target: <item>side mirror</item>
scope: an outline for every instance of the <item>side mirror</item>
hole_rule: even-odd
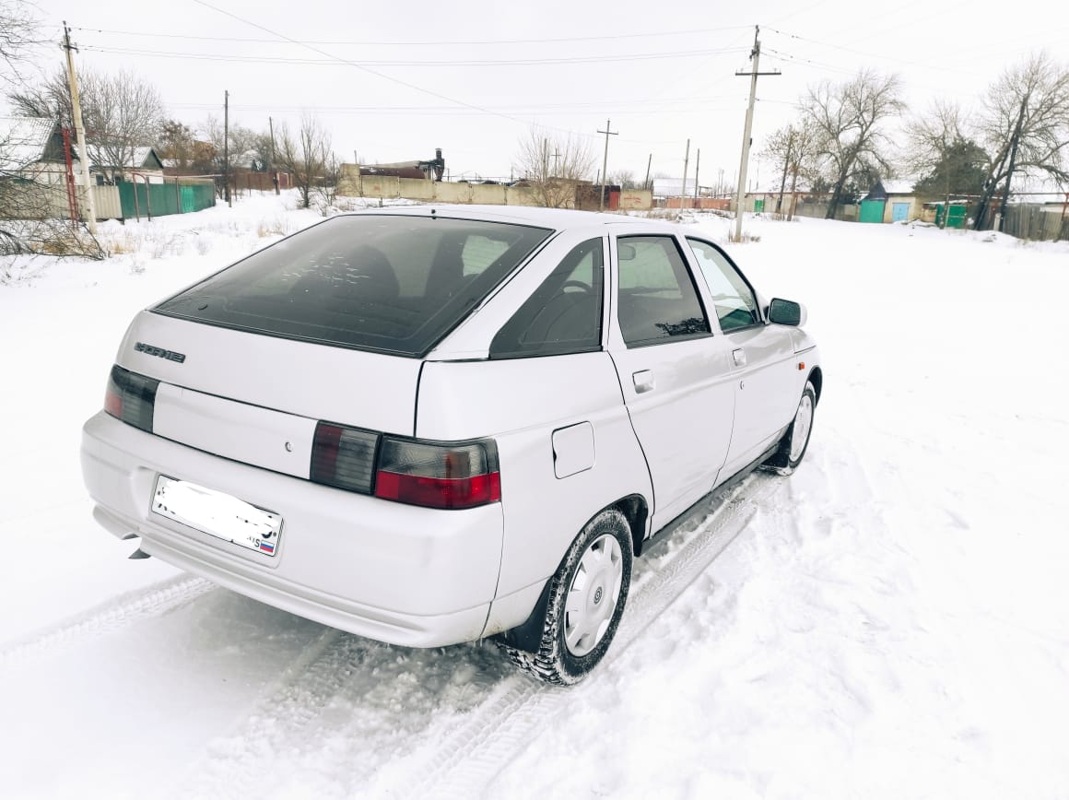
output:
[[[805,324],[807,319],[807,310],[802,304],[792,301],[778,298],[774,298],[770,303],[768,315],[770,322],[778,324],[793,326],[800,326]]]

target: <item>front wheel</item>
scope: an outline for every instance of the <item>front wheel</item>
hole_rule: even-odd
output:
[[[775,453],[765,462],[765,466],[785,475],[790,475],[803,459],[807,449],[813,425],[816,402],[816,392],[812,382],[807,380],[794,418],[784,435]]]
[[[536,649],[530,652],[506,645],[504,649],[514,663],[541,681],[561,685],[574,684],[586,676],[605,655],[618,627],[628,595],[633,557],[629,524],[618,509],[606,509],[591,520],[574,541],[550,582],[548,602],[542,622],[541,637]]]

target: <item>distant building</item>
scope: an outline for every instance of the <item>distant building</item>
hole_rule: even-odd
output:
[[[109,185],[126,180],[134,180],[135,176],[143,180],[147,178],[149,183],[163,183],[164,171],[164,164],[154,147],[148,146],[134,147],[125,164],[109,165],[91,164],[90,168],[91,174],[95,174],[97,185],[105,184]]]
[[[369,176],[423,179],[441,181],[445,171],[445,161],[442,155],[442,149],[437,147],[435,159],[424,161],[418,160],[366,165],[358,165],[360,174]]]
[[[7,177],[18,177],[44,184],[63,185],[66,179],[66,160],[63,136],[58,122],[43,118],[17,117],[0,117],[0,175]],[[71,147],[72,162],[78,163],[77,148]],[[79,171],[74,169],[75,182],[81,183]]]
[[[922,217],[924,212],[922,199],[917,196],[913,189],[913,180],[876,180],[869,192],[860,202],[859,222],[883,223],[911,221]]]

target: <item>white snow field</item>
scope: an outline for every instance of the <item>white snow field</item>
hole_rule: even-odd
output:
[[[153,561],[127,561],[137,542],[120,542],[93,523],[78,464],[80,425],[102,405],[105,377],[133,312],[319,216],[291,210],[294,198],[264,195],[197,214],[103,227],[102,241],[117,254],[103,262],[36,260],[11,264],[0,302],[0,798],[654,798],[968,798],[1069,799],[1069,365],[1065,334],[1069,292],[1069,244],[1024,244],[1008,237],[914,226],[747,219],[746,230],[760,239],[729,248],[762,293],[804,301],[822,347],[826,380],[807,460],[791,478],[760,474],[690,516],[638,566],[631,600],[611,655],[587,681],[570,689],[545,688],[514,672],[489,642],[424,651],[384,646],[277,611]],[[710,215],[690,222],[724,240],[731,222]]]

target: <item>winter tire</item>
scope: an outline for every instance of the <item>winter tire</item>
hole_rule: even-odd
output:
[[[812,382],[807,381],[797,408],[795,416],[780,442],[776,452],[765,462],[765,466],[785,475],[790,475],[803,459],[807,449],[812,429],[816,404],[816,392]]]
[[[619,510],[612,508],[601,512],[588,523],[572,544],[549,584],[548,599],[541,627],[541,639],[532,653],[507,645],[503,647],[514,663],[541,681],[561,685],[573,684],[583,679],[604,657],[615,634],[625,606],[629,588],[633,558],[630,530],[627,520]]]

